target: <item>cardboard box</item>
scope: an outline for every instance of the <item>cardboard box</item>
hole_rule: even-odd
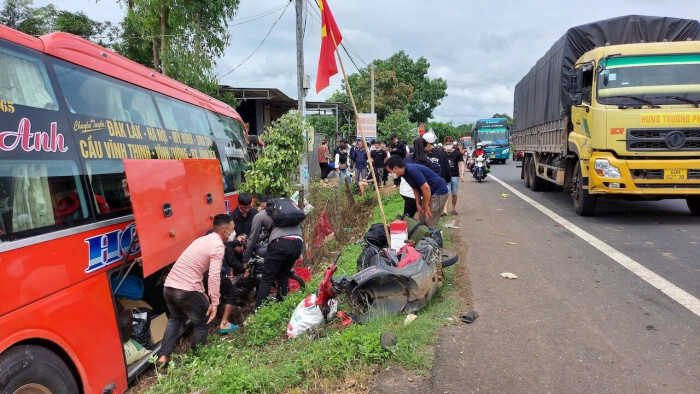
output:
[[[151,339],[154,344],[158,343],[163,339],[165,330],[168,322],[168,319],[165,313],[161,313],[151,319],[150,325],[150,329]]]
[[[123,298],[118,298],[118,302],[126,308],[132,308],[145,309],[152,310],[153,308],[143,300],[131,300]]]

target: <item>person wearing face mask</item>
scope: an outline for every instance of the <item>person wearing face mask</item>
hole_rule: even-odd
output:
[[[450,183],[447,183],[448,188],[452,197],[452,206],[451,215],[457,215],[456,206],[458,196],[459,182],[464,182],[464,177],[465,169],[463,156],[458,148],[457,150],[454,145],[454,140],[450,135],[444,138],[444,151],[447,156],[450,165],[451,177]],[[445,213],[447,213],[448,205],[447,203],[445,206]]]
[[[234,231],[234,224],[232,218],[226,214],[219,214],[214,217],[213,223],[214,231],[195,240],[184,250],[173,266],[165,281],[163,293],[170,315],[163,339],[159,358],[156,364],[163,365],[169,362],[180,330],[187,319],[191,319],[193,326],[193,336],[191,342],[191,347],[194,351],[201,345],[205,344],[208,331],[208,324],[215,318],[220,296],[220,275],[208,275],[208,298],[205,293],[203,281],[203,276],[206,271],[215,272],[220,272],[225,252],[224,242],[228,240]]]
[[[238,196],[238,203],[236,208],[231,212],[231,216],[234,222],[236,235],[250,235],[253,217],[257,214],[258,210],[252,206],[252,196],[247,193],[240,193]]]

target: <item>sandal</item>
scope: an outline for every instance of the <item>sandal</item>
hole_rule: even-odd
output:
[[[458,215],[458,214],[456,210],[452,210],[451,213],[451,215]]]
[[[160,357],[155,363],[156,367],[159,368],[163,368],[167,367],[170,361],[171,361],[171,357],[167,356],[165,361],[160,361]]]
[[[230,323],[230,325],[228,328],[224,329],[218,329],[218,333],[222,335],[225,335],[233,331],[235,331],[239,329],[240,328],[236,325],[232,323]]]

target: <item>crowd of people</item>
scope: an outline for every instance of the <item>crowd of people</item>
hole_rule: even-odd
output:
[[[418,214],[418,218],[430,225],[436,225],[441,216],[458,214],[456,208],[460,182],[464,182],[466,168],[462,151],[451,136],[444,137],[442,144],[437,144],[437,137],[432,130],[413,140],[412,148],[400,140],[396,134],[391,135],[390,142],[372,140],[368,156],[362,139],[353,144],[341,138],[331,156],[328,144],[328,139],[324,139],[317,151],[322,180],[338,178],[338,186],[343,187],[344,183],[357,186],[358,193],[362,195],[377,182],[379,187],[390,186],[397,187],[405,202],[404,214],[412,217]],[[374,173],[369,173],[368,162],[371,160]]]
[[[209,325],[216,317],[219,305],[223,303],[223,314],[218,329],[219,334],[226,334],[239,329],[230,319],[238,293],[230,279],[234,276],[247,277],[250,273],[249,263],[260,242],[265,241],[267,246],[260,282],[257,286],[256,309],[267,301],[273,287],[277,288],[275,300],[281,301],[288,292],[289,275],[293,265],[302,253],[302,233],[299,226],[277,226],[264,208],[273,200],[268,195],[259,199],[257,208],[253,206],[253,200],[250,194],[240,193],[238,197],[238,206],[229,214],[219,214],[214,217],[211,229],[204,235],[196,239],[184,250],[171,269],[165,280],[163,293],[166,304],[170,313],[157,363],[162,366],[169,362],[180,331],[188,318],[192,323],[194,329],[190,347],[194,350],[205,344]]]
[[[238,197],[238,206],[229,214],[220,214],[215,216],[210,230],[187,247],[172,267],[164,283],[163,295],[170,313],[157,364],[164,365],[169,362],[179,333],[188,318],[192,323],[194,331],[190,348],[195,349],[205,344],[209,325],[217,315],[219,305],[223,304],[223,315],[217,331],[224,335],[239,328],[229,320],[238,294],[230,279],[235,276],[246,277],[250,274],[249,263],[260,241],[267,241],[267,247],[260,282],[257,287],[256,308],[267,301],[273,287],[277,289],[276,300],[282,300],[287,293],[290,272],[294,263],[301,256],[303,245],[302,232],[298,225],[285,227],[276,226],[265,208],[272,200],[270,196],[261,197],[256,208],[250,194],[240,193]],[[337,176],[339,188],[345,183],[356,186],[363,195],[375,181],[379,187],[396,187],[404,200],[404,214],[417,218],[431,226],[436,226],[441,215],[457,215],[456,207],[459,184],[465,180],[465,163],[461,152],[451,136],[445,137],[441,147],[436,144],[436,135],[431,131],[416,139],[410,148],[394,134],[389,142],[372,140],[369,153],[361,140],[353,144],[341,139],[332,154],[325,139],[317,150],[323,180]],[[452,210],[448,210],[448,199],[451,194]],[[371,161],[374,172],[369,171]]]

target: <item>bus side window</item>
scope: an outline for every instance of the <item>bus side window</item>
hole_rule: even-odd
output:
[[[103,219],[128,215],[132,214],[132,206],[128,190],[128,186],[125,188],[125,174],[122,160],[88,160],[86,163],[88,178],[92,188],[94,198],[93,203],[98,219]]]
[[[69,161],[50,161],[46,162],[5,160],[0,163],[0,240],[12,240],[43,233],[53,230],[70,227],[84,223],[89,216],[89,211],[82,185],[79,180],[77,165]]]
[[[156,95],[156,103],[165,124],[166,128],[173,130],[181,131],[189,133],[210,136],[211,132],[206,116],[205,110],[196,106],[169,97]]]
[[[125,122],[130,122],[149,126],[162,127],[150,95],[145,90],[132,87],[115,79],[103,76],[92,71],[80,69],[77,65],[65,64],[55,64],[54,69],[70,111],[77,114]]]
[[[14,105],[20,105],[51,110],[58,110],[57,100],[49,82],[44,65],[39,59],[4,48],[0,48],[0,98],[5,104],[3,112],[7,111],[14,112]],[[9,101],[12,108],[6,106]]]

